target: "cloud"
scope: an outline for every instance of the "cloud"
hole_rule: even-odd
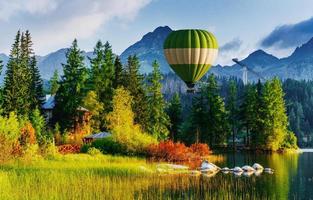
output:
[[[294,24],[279,26],[261,41],[261,46],[267,48],[287,49],[296,47],[306,42],[311,38],[313,37],[313,18]]]
[[[57,0],[26,0],[28,1],[22,0],[9,0],[11,1],[5,0],[0,0],[0,21],[2,20],[6,21],[22,12],[28,13],[31,14],[43,14],[54,10],[57,6]]]
[[[222,46],[220,47],[220,51],[226,52],[227,51],[231,51],[240,49],[241,45],[242,45],[242,41],[238,38],[234,38],[234,39],[226,43]]]
[[[252,46],[248,44],[244,44],[240,38],[237,37],[231,40],[232,41],[227,42],[219,48],[219,53],[217,59],[215,63],[217,64],[224,65],[233,65],[232,57],[233,58],[243,59],[244,58],[256,48],[255,46]]]
[[[76,0],[74,1],[68,0],[13,0],[9,1],[5,0],[0,0],[0,27],[1,25],[1,21],[7,25],[13,27],[13,25],[18,29],[29,29],[32,34],[34,42],[34,48],[36,52],[45,53],[53,49],[63,47],[66,45],[68,46],[74,38],[81,40],[96,36],[97,33],[104,30],[105,26],[114,19],[119,24],[126,24],[134,20],[140,10],[148,4],[149,4],[151,0],[81,0]]]

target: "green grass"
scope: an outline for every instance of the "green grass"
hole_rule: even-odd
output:
[[[145,159],[139,158],[123,157],[104,155],[91,156],[86,154],[78,154],[72,155],[60,156],[53,160],[37,159],[31,162],[26,162],[16,161],[0,166],[0,199],[32,199],[40,200],[61,199],[121,199],[125,200],[132,199],[237,199],[272,199],[267,195],[275,195],[273,184],[265,187],[266,179],[270,180],[274,177],[260,178],[255,177],[249,178],[237,178],[231,175],[224,175],[220,173],[212,178],[202,176],[194,177],[186,174],[182,175],[176,175],[151,173],[141,170],[140,165],[155,172],[156,163],[147,163]],[[255,189],[258,185],[263,188],[259,191]]]

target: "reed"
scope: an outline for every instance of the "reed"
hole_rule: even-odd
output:
[[[155,163],[147,163],[145,159],[138,158],[122,157],[103,155],[92,156],[84,154],[66,155],[52,160],[38,159],[35,161],[25,163],[20,161],[2,165],[0,169],[0,199],[25,199],[38,200],[44,199],[48,200],[53,199],[137,199],[275,199],[275,194],[271,186],[265,186],[266,179],[274,177],[236,177],[230,174],[226,175],[219,173],[214,177],[182,175],[157,174],[144,170],[140,166],[153,170],[155,167]],[[262,190],[257,190],[256,187],[262,187]]]

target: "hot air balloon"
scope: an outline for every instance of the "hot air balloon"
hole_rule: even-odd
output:
[[[188,88],[187,92],[194,92],[194,87],[197,81],[199,81],[211,67],[217,56],[218,52],[218,44],[216,39],[213,34],[205,30],[191,29],[184,30],[179,30],[171,32],[166,39],[164,43],[164,53],[167,60],[170,66],[174,71],[186,84]]]

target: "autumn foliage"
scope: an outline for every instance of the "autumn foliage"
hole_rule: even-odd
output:
[[[211,152],[207,144],[202,144],[200,143],[191,145],[190,147],[185,146],[185,144],[179,142],[175,143],[174,142],[169,140],[170,141],[165,141],[161,142],[158,144],[153,144],[148,147],[148,156],[153,160],[161,161],[174,162],[198,160],[205,156],[208,156]]]
[[[58,152],[62,154],[63,154],[79,153],[80,152],[81,146],[76,144],[64,144],[66,145],[62,145],[58,146]]]
[[[20,144],[24,146],[28,144],[36,144],[36,135],[35,130],[30,122],[27,122],[21,129],[20,142]]]

